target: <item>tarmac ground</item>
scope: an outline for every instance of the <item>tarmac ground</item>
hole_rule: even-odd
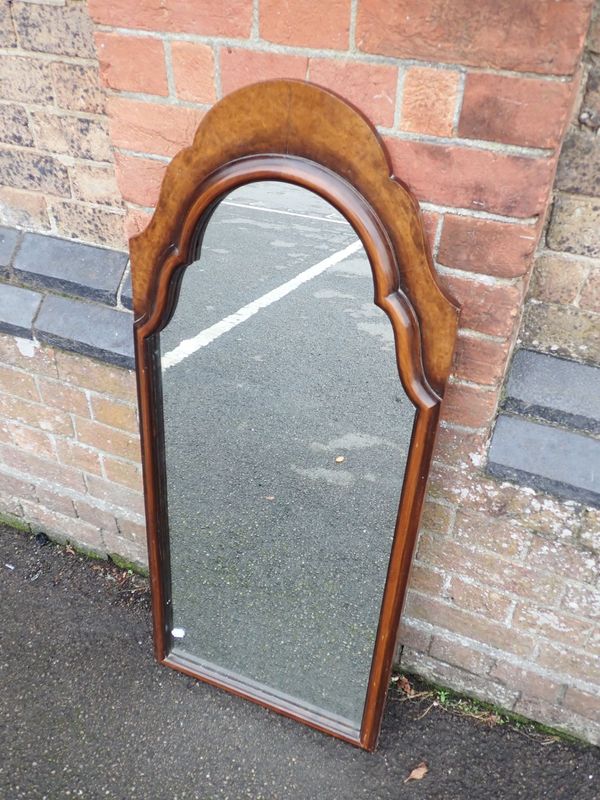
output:
[[[582,743],[556,739],[527,728],[519,732],[507,724],[493,726],[431,706],[431,698],[407,701],[397,689],[390,689],[379,746],[372,755],[156,664],[153,658],[149,598],[145,580],[103,562],[93,561],[52,543],[40,544],[34,536],[0,526],[0,606],[3,612],[0,639],[0,799],[5,800],[61,800],[65,798],[128,800],[346,800],[401,800],[408,797],[423,800],[541,800],[596,800],[600,795],[600,750]],[[421,780],[404,781],[422,761],[429,770]]]

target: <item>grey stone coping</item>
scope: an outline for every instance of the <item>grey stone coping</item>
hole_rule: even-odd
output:
[[[32,325],[43,298],[40,293],[8,284],[0,284],[0,330],[15,335],[32,339]]]
[[[56,291],[94,300],[116,306],[117,292],[128,260],[127,253],[75,242],[60,238],[26,232],[13,260],[13,268],[16,279],[19,283]]]
[[[583,364],[528,350],[521,350],[515,355],[507,383],[504,408],[518,414],[553,422],[568,428],[600,434],[600,368]]]
[[[7,275],[11,263],[18,243],[20,232],[12,228],[0,227],[0,274]]]
[[[134,358],[132,314],[98,304],[49,294],[44,299],[34,324],[34,333],[38,339],[54,346],[100,359],[129,369],[134,367]]]
[[[495,476],[525,484],[537,489],[555,494],[561,497],[600,507],[600,440],[572,431],[513,416],[502,414],[497,421],[489,452],[488,471]]]
[[[127,272],[124,279],[121,291],[121,301],[124,307],[131,310],[133,309],[132,285],[131,274],[130,268]]]
[[[35,233],[26,233],[10,228],[0,228],[0,332],[41,340],[56,347],[96,358],[122,367],[134,368],[132,315],[127,309],[115,307],[128,260],[127,253]],[[37,291],[24,287],[37,287]]]

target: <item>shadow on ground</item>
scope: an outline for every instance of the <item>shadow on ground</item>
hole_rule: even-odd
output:
[[[492,727],[433,708],[424,716],[419,702],[402,702],[396,691],[389,699],[379,747],[375,754],[366,753],[157,665],[153,660],[148,598],[144,582],[50,544],[42,547],[28,535],[0,527],[0,599],[2,614],[0,681],[0,796],[6,800],[71,798],[133,800],[290,800],[419,799],[470,800],[504,798],[594,800],[600,796],[600,749],[562,741],[546,744],[505,727]],[[419,782],[402,782],[422,760],[429,764],[429,773]]]

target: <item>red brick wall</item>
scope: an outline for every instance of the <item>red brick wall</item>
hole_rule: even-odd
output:
[[[600,741],[598,598],[599,512],[490,479],[483,472],[489,434],[507,364],[518,330],[534,252],[544,225],[559,150],[582,79],[579,66],[591,8],[591,0],[315,0],[97,0],[88,0],[106,100],[110,143],[130,234],[147,224],[169,158],[191,141],[196,125],[213,102],[239,86],[262,79],[281,77],[304,78],[337,90],[369,116],[387,142],[396,175],[410,184],[421,201],[438,273],[464,307],[458,347],[401,634],[405,666],[529,716]],[[91,403],[88,421],[72,436],[91,459],[98,452],[103,472],[93,484],[111,506],[118,526],[125,499],[113,482],[135,479],[117,478],[99,440],[77,438],[103,424]],[[71,378],[68,385],[88,393],[107,393]],[[132,459],[131,452],[111,454],[121,465]],[[133,505],[125,518],[137,520]]]

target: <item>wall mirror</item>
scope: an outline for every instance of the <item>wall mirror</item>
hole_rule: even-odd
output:
[[[367,120],[338,97],[304,82],[276,81],[245,88],[218,103],[202,122],[192,146],[178,155],[169,166],[155,215],[147,230],[131,241],[137,365],[156,657],[167,665],[252,700],[367,749],[376,745],[409,568],[456,330],[457,309],[436,284],[416,204],[404,186],[392,178],[382,145]]]

